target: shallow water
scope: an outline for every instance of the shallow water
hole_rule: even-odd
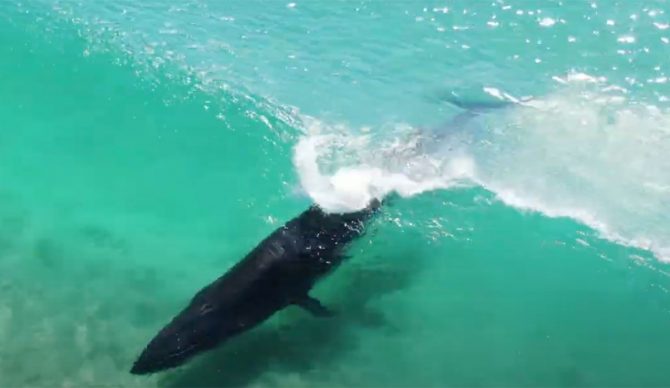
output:
[[[531,8],[525,2],[437,3],[384,2],[284,3],[192,1],[179,5],[164,3],[38,1],[27,4],[12,1],[0,10],[0,378],[0,386],[502,386],[670,386],[666,363],[670,350],[670,278],[666,261],[670,244],[670,167],[665,156],[670,146],[666,67],[670,44],[669,18],[662,2],[547,2]],[[148,377],[131,376],[127,370],[148,340],[203,286],[220,275],[274,229],[315,201],[354,208],[362,198],[389,193],[395,198],[352,249],[350,260],[314,290],[322,301],[340,312],[337,318],[322,321],[291,307],[257,329],[175,371]],[[530,96],[530,105],[493,109],[464,122],[449,121],[462,110],[447,101],[515,101]],[[429,129],[440,138],[427,148],[413,147],[417,128]]]

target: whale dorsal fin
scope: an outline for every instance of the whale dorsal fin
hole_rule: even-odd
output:
[[[331,317],[335,315],[334,312],[322,304],[319,300],[308,295],[306,296],[295,303],[295,304],[299,306],[310,313],[314,316],[319,317]]]

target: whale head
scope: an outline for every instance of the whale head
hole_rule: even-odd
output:
[[[239,332],[241,328],[237,320],[229,319],[230,315],[222,306],[209,302],[205,299],[196,297],[189,306],[178,315],[155,336],[148,344],[135,362],[130,372],[134,374],[149,374],[176,367],[183,364],[194,356],[215,347],[228,338]]]

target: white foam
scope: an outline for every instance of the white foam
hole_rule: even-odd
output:
[[[328,212],[348,212],[362,209],[374,198],[380,199],[392,193],[407,197],[431,190],[447,188],[466,183],[474,174],[474,162],[466,155],[459,155],[447,160],[439,161],[418,153],[413,153],[409,150],[402,150],[402,145],[396,138],[376,147],[371,147],[364,136],[328,135],[312,134],[301,138],[295,148],[294,161],[303,187],[309,196]],[[340,148],[343,143],[355,150],[355,159],[339,160],[339,164],[333,169],[321,168],[322,158],[334,158],[332,152],[334,148]]]
[[[318,203],[330,211],[348,211],[360,209],[372,198],[380,198],[392,192],[405,196],[475,182],[492,191],[506,204],[522,209],[540,212],[550,217],[570,217],[598,231],[604,238],[653,252],[659,259],[670,261],[670,224],[666,221],[670,210],[670,159],[666,156],[670,147],[670,112],[662,108],[628,101],[627,89],[607,83],[605,78],[582,73],[574,73],[559,77],[558,90],[550,95],[481,117],[477,134],[457,128],[439,139],[440,145],[431,140],[430,147],[423,147],[416,131],[400,125],[392,135],[372,140],[376,133],[390,133],[374,129],[363,135],[350,134],[338,126],[336,130],[320,123],[318,131],[311,130],[301,139],[295,150],[295,161],[304,190]],[[488,88],[484,91],[496,98],[519,101],[500,89]]]
[[[626,89],[608,84],[604,78],[578,73],[563,78],[564,88],[531,104],[532,109],[520,108],[506,112],[504,116],[490,119],[488,140],[496,146],[476,148],[472,151],[478,163],[478,180],[485,186],[496,193],[506,203],[516,207],[538,211],[552,217],[570,217],[594,228],[604,237],[619,243],[652,251],[660,259],[670,261],[670,226],[666,216],[670,210],[670,197],[665,190],[670,184],[670,160],[665,156],[670,148],[670,112],[661,108],[629,101]]]

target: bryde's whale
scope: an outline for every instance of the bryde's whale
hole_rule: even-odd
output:
[[[258,325],[289,305],[298,305],[313,315],[321,317],[333,315],[330,310],[308,294],[316,282],[335,268],[342,261],[347,244],[363,234],[366,223],[380,207],[380,201],[374,200],[368,207],[360,211],[342,214],[326,213],[315,205],[273,232],[238,263],[222,276],[198,292],[184,309],[152,339],[135,362],[131,370],[132,374],[148,374],[182,365],[194,356],[218,346],[226,340]]]

